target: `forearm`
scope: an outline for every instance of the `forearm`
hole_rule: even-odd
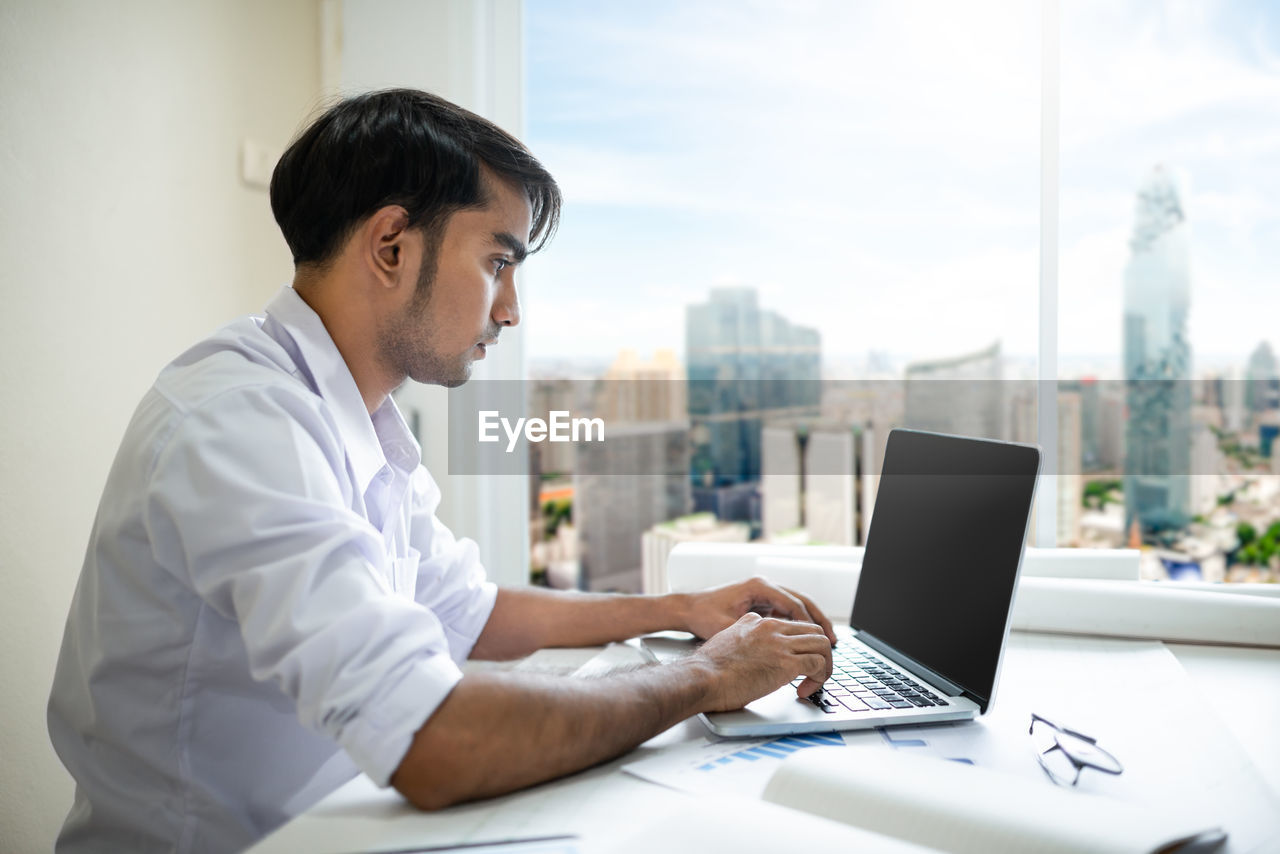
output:
[[[391,783],[411,802],[423,809],[437,809],[459,802],[498,795],[568,774],[618,756],[707,706],[712,674],[696,660],[673,665],[648,667],[598,680],[578,680],[517,673],[476,674],[464,677],[418,733]]]
[[[594,646],[651,632],[687,628],[688,597],[681,594],[656,596],[584,593],[528,588],[505,588],[500,590],[492,613],[471,654],[473,658],[501,660],[522,656],[545,647]]]

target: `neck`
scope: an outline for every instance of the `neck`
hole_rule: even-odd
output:
[[[372,414],[383,404],[390,393],[403,382],[404,378],[391,376],[377,359],[377,322],[367,301],[353,300],[334,281],[342,273],[335,269],[325,272],[297,271],[293,283],[295,291],[319,317],[351,373],[368,413]]]

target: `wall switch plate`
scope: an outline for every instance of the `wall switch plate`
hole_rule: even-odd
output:
[[[249,139],[243,139],[241,147],[241,178],[244,184],[251,187],[268,188],[276,164],[282,154],[280,150]]]

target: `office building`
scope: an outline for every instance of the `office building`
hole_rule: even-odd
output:
[[[796,325],[774,312],[760,309],[754,288],[712,288],[708,301],[686,307],[686,344],[689,412],[695,445],[692,470],[695,486],[705,489],[758,480],[761,468],[761,434],[764,418],[817,415],[820,402],[821,357],[820,336],[815,329]]]
[[[1125,395],[1122,383],[1109,382],[1104,384],[1099,396],[1098,441],[1098,456],[1095,470],[1118,471],[1123,465],[1126,425]]]
[[[1233,367],[1228,369],[1222,380],[1222,392],[1220,396],[1220,403],[1223,413],[1223,427],[1229,433],[1235,434],[1245,429],[1246,413],[1246,385],[1239,367]]]
[[[1224,474],[1226,470],[1225,459],[1219,447],[1217,439],[1206,424],[1197,424],[1193,431],[1191,493],[1191,507],[1193,515],[1208,516],[1216,509],[1218,496],[1230,491],[1230,485],[1225,482]]]
[[[1019,383],[1006,390],[1006,395],[1008,408],[1007,419],[1007,436],[1011,441],[1033,443],[1038,441],[1037,408],[1037,390],[1034,384]]]
[[[762,534],[766,539],[803,528],[803,474],[805,445],[807,441],[807,431],[801,426],[783,423],[771,423],[762,429],[762,470],[760,484],[762,513],[761,520]]]
[[[1058,470],[1056,474],[1057,508],[1056,545],[1061,547],[1078,545],[1080,540],[1083,492],[1082,457],[1082,416],[1083,406],[1081,393],[1076,391],[1059,391],[1057,399],[1057,452]]]
[[[772,422],[764,427],[761,487],[762,517],[762,536],[773,541],[791,533],[803,531],[807,542],[836,545],[863,545],[874,495],[872,483],[866,474],[874,449],[871,427],[835,422],[790,421]]]
[[[762,516],[762,503],[759,480],[755,480],[729,484],[705,486],[695,484],[692,489],[693,509],[697,513],[708,512],[724,521],[739,521],[747,523],[752,529],[754,535],[758,535]]]
[[[904,380],[904,410],[905,426],[917,429],[987,438],[1003,438],[1007,435],[1001,361],[1001,345],[998,341],[984,349],[960,356],[936,360],[914,362],[906,366]]]
[[[1123,446],[1123,390],[1120,384],[1098,380],[1090,375],[1079,379],[1065,380],[1058,382],[1059,391],[1078,394],[1080,409],[1080,449],[1079,472],[1096,472],[1120,466],[1120,450]]]
[[[1126,530],[1132,529],[1134,521],[1144,536],[1168,535],[1185,525],[1190,517],[1189,473],[1191,448],[1190,385],[1191,349],[1186,335],[1190,295],[1189,252],[1185,210],[1177,183],[1171,171],[1157,166],[1138,189],[1129,260],[1124,279],[1124,372],[1128,414],[1125,455]]]
[[[642,535],[655,525],[689,513],[691,501],[688,475],[689,445],[688,425],[682,422],[654,422],[611,426],[604,442],[579,442],[574,484],[573,522],[578,532],[583,589],[637,592],[641,589]]]
[[[591,383],[565,378],[543,378],[529,382],[529,416],[549,420],[551,411],[571,412],[576,416],[590,413],[592,407],[590,394]],[[577,442],[529,442],[530,470],[534,477],[535,488],[541,476],[568,475],[574,471]]]
[[[624,349],[618,355],[605,374],[599,386],[594,414],[604,419],[606,424],[660,421],[666,422],[685,421],[688,415],[685,371],[672,350],[666,349],[657,350],[652,361],[641,360],[634,350]]]
[[[1277,440],[1280,440],[1280,413],[1269,411],[1259,415],[1258,432],[1258,445],[1260,454],[1265,460],[1277,456]]]
[[[1264,341],[1259,343],[1250,356],[1246,371],[1245,394],[1245,406],[1252,413],[1260,413],[1280,406],[1280,377],[1275,356],[1269,343]]]
[[[677,544],[691,542],[746,543],[751,539],[751,527],[744,522],[727,522],[717,519],[712,513],[694,513],[655,525],[642,535],[642,593],[665,593],[668,589],[667,565],[670,552]]]

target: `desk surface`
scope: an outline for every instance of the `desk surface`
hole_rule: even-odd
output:
[[[426,815],[407,805],[394,790],[379,790],[362,775],[256,845],[251,854],[272,854],[302,850],[340,852],[403,848],[417,845],[504,838],[570,831],[580,834],[582,851],[595,850],[602,841],[637,831],[655,817],[679,809],[691,796],[642,781],[621,771],[621,766],[674,744],[702,738],[708,733],[694,718],[668,730],[629,755],[602,766],[524,792]],[[1280,716],[1280,650],[1168,644],[1192,683],[1192,696],[1164,697],[1168,710],[1194,738],[1200,735],[1243,763],[1245,755],[1257,771],[1255,791],[1249,792],[1248,822],[1254,835],[1235,834],[1229,852],[1249,850],[1233,842],[1264,834],[1280,849]],[[1010,652],[1002,678],[1001,695],[987,725],[1013,729],[1013,718],[1020,720],[1028,698],[1011,689],[1012,684],[1031,685],[1040,669],[1031,652],[1016,656]],[[554,669],[567,670],[591,657],[596,650],[560,650],[543,657]],[[1015,635],[1023,647],[1036,645],[1041,636]],[[1080,639],[1083,649],[1090,639]]]

